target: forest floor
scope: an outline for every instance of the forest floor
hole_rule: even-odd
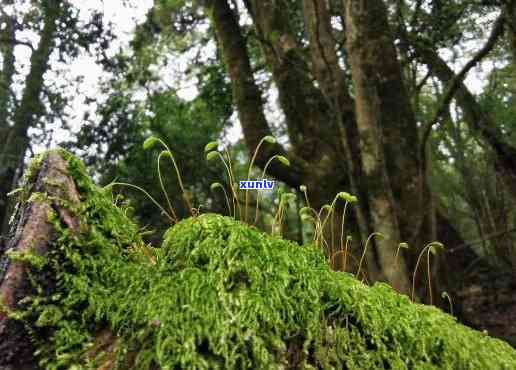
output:
[[[463,323],[478,330],[485,330],[491,335],[503,339],[516,348],[516,293],[516,282],[511,274],[493,272],[493,269],[485,266],[475,270],[475,273],[470,275],[464,283],[464,288],[459,291],[457,295],[460,299],[460,312],[457,312]]]

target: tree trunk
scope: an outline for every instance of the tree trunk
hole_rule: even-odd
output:
[[[54,47],[55,35],[57,28],[57,22],[60,16],[61,0],[48,0],[44,9],[44,24],[37,49],[32,54],[30,60],[30,70],[25,80],[25,84],[21,100],[14,114],[14,126],[9,130],[0,155],[0,184],[1,190],[12,189],[15,184],[15,176],[18,169],[22,166],[26,152],[30,144],[30,139],[27,134],[30,127],[34,126],[44,110],[41,101],[41,95],[44,84],[44,75],[48,69],[48,63],[50,55]],[[1,231],[6,232],[8,228],[8,214],[13,210],[7,197],[7,192],[0,192],[0,221],[2,225]]]
[[[511,55],[512,59],[512,63],[516,66],[516,0],[507,0],[505,5],[506,23],[506,28],[508,32],[508,37],[510,48]]]
[[[349,81],[346,81],[344,72],[339,64],[336,48],[335,38],[332,33],[330,16],[327,2],[323,0],[303,0],[303,9],[305,26],[309,39],[313,72],[329,106],[332,108],[340,136],[342,149],[342,155],[347,165],[347,177],[350,189],[358,197],[359,201],[352,209],[357,223],[361,244],[365,244],[369,235],[373,232],[368,215],[367,193],[361,181],[362,173],[360,146],[358,144],[358,134],[354,108],[354,102],[348,91]],[[384,279],[381,272],[375,248],[367,248],[367,269],[369,278],[373,281]],[[337,236],[340,230],[336,230]]]
[[[55,210],[62,222],[74,233],[79,229],[79,220],[58,200],[67,199],[74,207],[81,201],[74,181],[68,174],[67,163],[57,152],[49,152],[35,178],[31,193],[40,193],[48,195],[43,199],[39,199],[24,203],[17,212],[16,222],[13,226],[13,235],[0,257],[0,299],[2,306],[0,313],[0,369],[4,370],[25,369],[32,369],[37,368],[37,362],[33,355],[34,349],[29,340],[30,336],[21,322],[9,319],[8,312],[20,307],[20,300],[32,293],[28,277],[28,270],[24,263],[19,261],[10,261],[6,252],[33,253],[40,255],[45,255],[51,247],[54,233],[52,225],[48,221],[48,213]],[[49,281],[54,280],[49,276]]]
[[[243,130],[246,142],[251,154],[264,136],[272,135],[264,114],[264,105],[260,90],[255,82],[248,55],[246,43],[235,15],[226,1],[206,1],[206,7],[216,33],[218,43],[222,50],[222,54],[232,83],[233,96]],[[257,155],[256,162],[259,166],[264,166],[271,155],[276,154],[288,155],[291,162],[291,168],[286,172],[283,166],[274,160],[269,167],[269,173],[292,186],[301,185],[301,174],[305,169],[306,163],[287,154],[285,150],[278,144],[274,145],[265,145]]]
[[[354,208],[353,227],[358,226],[363,246],[370,233],[378,230],[372,216],[376,206],[369,199],[374,193],[373,185],[380,189],[387,189],[381,207],[391,216],[389,229],[393,228],[397,234],[390,247],[396,249],[399,242],[406,241],[420,249],[430,240],[432,213],[425,211],[429,192],[420,164],[417,126],[405,88],[392,36],[383,31],[389,27],[384,3],[351,2],[369,19],[362,26],[369,29],[367,42],[362,51],[366,54],[355,55],[355,68],[368,68],[375,73],[364,73],[365,82],[371,82],[375,87],[377,121],[373,127],[376,132],[371,134],[379,150],[372,155],[381,155],[383,176],[388,176],[377,184],[369,183],[367,179],[376,179],[371,171],[368,178],[364,174],[363,137],[359,140],[354,101],[349,92],[350,87],[337,55],[327,2],[320,0],[303,0],[304,24],[310,51],[308,55],[289,11],[289,3],[285,1],[262,1],[246,0],[244,3],[254,23],[255,33],[248,34],[257,38],[279,94],[279,102],[284,113],[291,149],[287,151],[280,145],[264,146],[255,161],[261,168],[272,154],[286,154],[292,162],[292,167],[272,166],[269,173],[295,189],[303,184],[308,187],[312,207],[318,209],[330,202],[336,193],[345,190],[359,196],[360,207]],[[245,36],[239,24],[237,10],[232,9],[228,1],[206,1],[205,5],[233,86],[233,95],[248,147],[253,152],[261,138],[271,132],[265,117],[262,96],[254,78]],[[381,251],[372,244],[367,255],[368,269],[373,281],[385,279],[386,274],[381,271],[390,263],[379,264],[380,253],[393,254],[392,250]],[[372,44],[380,51],[375,58]],[[383,222],[383,217],[375,215],[377,222]],[[346,33],[353,33],[353,28],[346,27]],[[339,236],[340,229],[333,232]],[[372,23],[379,28],[370,27]]]
[[[12,85],[15,69],[14,43],[15,33],[14,20],[12,16],[5,14],[0,19],[5,25],[4,29],[0,31],[0,51],[3,59],[2,68],[0,72],[0,137],[5,138],[9,137],[12,129],[8,119],[10,106],[17,104],[13,95]],[[0,180],[0,233],[1,235],[1,226],[7,211],[7,198],[5,195],[11,190],[11,182]],[[0,179],[4,177],[12,177],[9,173],[12,170],[2,165],[0,168]],[[3,164],[8,163],[12,158],[0,155]]]
[[[357,121],[362,157],[362,163],[369,202],[371,220],[375,230],[385,236],[376,242],[381,266],[389,282],[400,292],[409,293],[410,287],[407,268],[402,258],[397,266],[394,261],[398,244],[402,241],[394,199],[386,166],[383,135],[384,128],[395,125],[395,122],[384,121],[388,118],[383,116],[384,101],[382,94],[382,76],[377,67],[384,63],[386,49],[394,48],[392,40],[389,35],[386,10],[384,4],[377,0],[371,0],[366,3],[362,1],[345,1],[346,12],[347,49],[355,91],[355,100]],[[390,146],[395,138],[390,137]],[[395,54],[390,56],[396,58]]]
[[[8,113],[10,103],[15,103],[13,100],[12,89],[12,83],[15,70],[14,42],[15,38],[15,23],[13,17],[6,14],[0,17],[0,20],[5,24],[4,29],[0,30],[0,51],[3,59],[2,68],[0,72],[0,132],[6,135],[6,131],[8,123]]]

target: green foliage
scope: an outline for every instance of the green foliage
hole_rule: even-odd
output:
[[[220,134],[225,118],[216,115],[201,98],[187,103],[171,92],[153,94],[145,104],[146,114],[143,107],[137,108],[140,113],[134,115],[129,127],[121,126],[116,131],[122,130],[124,137],[124,145],[107,144],[119,160],[114,164],[109,153],[107,162],[97,159],[96,163],[108,163],[99,171],[103,174],[102,181],[106,183],[114,180],[137,185],[147,190],[152,197],[164,205],[169,203],[166,198],[170,196],[170,202],[173,206],[178,218],[184,218],[190,211],[185,198],[195,207],[201,204],[213,204],[210,200],[212,196],[209,188],[212,182],[219,178],[219,165],[211,166],[204,161],[202,153],[207,140],[216,139]],[[131,203],[134,208],[134,213],[141,222],[151,226],[159,232],[163,232],[170,225],[144,196],[131,191]],[[154,146],[159,143],[158,138],[171,148],[173,157],[165,153],[161,156],[161,179],[168,194],[164,192],[160,182],[156,181],[156,158],[161,154]],[[185,192],[182,191],[177,174],[179,170],[185,187]],[[175,168],[174,161],[181,167]],[[220,206],[216,211],[223,211]],[[192,198],[188,199],[190,193]]]
[[[101,365],[86,355],[99,328],[107,326],[117,333],[116,350],[119,368],[148,369],[157,366],[164,369],[181,368],[283,368],[288,365],[307,368],[476,369],[513,369],[516,363],[516,352],[506,344],[456,323],[454,318],[433,307],[412,304],[406,296],[397,294],[384,283],[369,288],[347,273],[331,271],[321,250],[309,245],[303,246],[268,235],[233,219],[212,214],[206,214],[180,222],[167,232],[161,248],[144,251],[138,229],[121,208],[115,207],[110,194],[94,185],[79,160],[65,154],[82,196],[82,205],[78,212],[84,228],[78,238],[60,225],[56,216],[51,219],[58,231],[57,246],[48,258],[57,279],[57,291],[51,294],[32,297],[27,309],[32,316],[24,320],[31,326],[51,326],[53,334],[50,339],[41,337],[39,353],[46,368],[53,369],[81,366],[95,368]]]
[[[465,123],[469,116],[459,109],[451,109],[451,114],[447,116],[439,129],[434,131],[430,142],[431,150],[432,175],[430,176],[431,188],[439,197],[440,206],[444,209],[464,240],[472,242],[466,247],[473,249],[483,262],[493,266],[496,271],[510,273],[514,270],[514,254],[513,247],[515,239],[514,233],[510,232],[514,223],[513,200],[508,182],[503,177],[502,167],[493,149],[473,126]],[[516,137],[513,97],[514,85],[514,68],[510,65],[500,68],[495,68],[490,72],[487,86],[477,98],[483,114],[495,124],[489,124],[491,135],[510,147]],[[449,281],[462,282],[461,271],[453,271],[456,276]],[[432,96],[425,93],[423,101],[430,101]]]

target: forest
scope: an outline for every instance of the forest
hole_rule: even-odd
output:
[[[516,0],[93,0],[0,0],[0,370],[41,369],[516,369]]]

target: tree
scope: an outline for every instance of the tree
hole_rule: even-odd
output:
[[[24,163],[25,155],[31,144],[32,139],[29,135],[29,130],[56,119],[62,114],[65,104],[64,99],[45,76],[51,69],[50,61],[53,53],[62,60],[77,57],[80,48],[85,48],[95,42],[102,42],[107,40],[103,30],[102,19],[98,13],[92,15],[91,20],[85,24],[79,22],[78,13],[68,1],[54,0],[46,0],[35,4],[30,4],[29,11],[24,12],[18,9],[18,3],[8,1],[5,5],[10,5],[1,10],[0,22],[5,25],[0,32],[0,49],[3,59],[3,65],[0,78],[0,131],[5,139],[0,154],[0,221],[4,234],[7,230],[9,204],[7,193],[15,187]],[[31,48],[29,70],[21,86],[15,83],[15,77],[22,76],[16,65],[24,61],[16,61],[14,51],[17,46]],[[21,40],[19,36],[22,31],[36,31],[40,39],[35,47],[31,41]]]
[[[418,151],[418,131],[405,88],[393,38],[383,31],[389,28],[387,10],[381,2],[347,2],[347,6],[328,8],[325,1],[304,1],[302,10],[287,2],[246,1],[246,8],[253,20],[256,37],[262,46],[263,54],[279,93],[279,102],[285,116],[291,147],[288,154],[293,164],[291,171],[278,171],[274,169],[270,172],[293,187],[305,184],[311,189],[316,207],[320,207],[328,201],[328,196],[344,188],[351,188],[361,199],[356,215],[363,240],[378,227],[390,235],[385,243],[378,241],[368,257],[369,271],[374,280],[383,277],[396,286],[407,288],[406,270],[402,267],[399,274],[389,271],[397,242],[405,240],[416,245],[429,239],[428,214],[420,215],[427,196],[426,183],[423,178]],[[237,9],[224,2],[205,2],[233,85],[235,102],[248,146],[252,151],[262,136],[271,132],[264,117],[260,91],[254,82],[244,35],[238,23]],[[336,8],[346,21],[343,25],[348,42],[345,49],[339,50],[332,35],[331,14]],[[377,200],[371,193],[375,187],[380,192],[389,210],[380,217]],[[342,60],[351,65],[355,96],[349,94],[352,89],[347,71],[342,68]],[[305,30],[296,29],[295,17],[288,12],[298,16],[304,11]],[[372,45],[383,54],[374,56],[374,48],[356,47],[356,36],[362,37],[360,45]],[[442,230],[449,229],[446,219],[441,215],[438,219]],[[385,161],[376,168],[365,168],[364,164],[372,165],[376,160]],[[257,160],[262,166],[269,153],[265,153]],[[368,118],[375,122],[370,132],[366,124]],[[271,148],[276,153],[285,153],[285,148]],[[372,102],[376,111],[365,111]],[[382,221],[391,226],[382,227]],[[302,46],[308,42],[309,49]]]

